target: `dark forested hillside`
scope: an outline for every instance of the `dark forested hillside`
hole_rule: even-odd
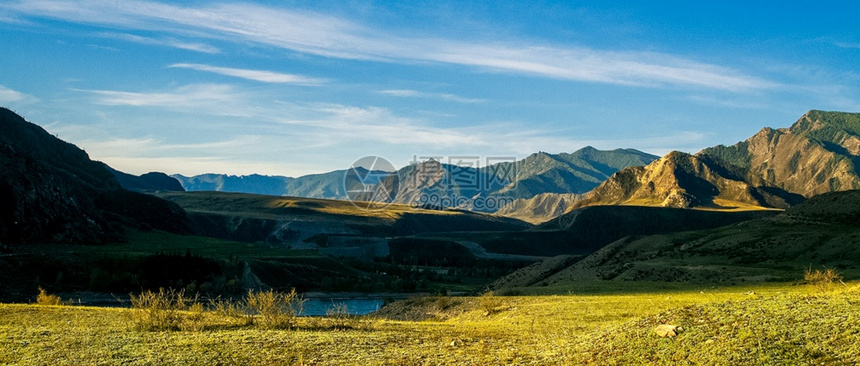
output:
[[[27,121],[8,109],[0,108],[0,171],[0,244],[41,242],[62,243],[100,243],[121,238],[124,225],[152,227],[178,232],[189,232],[184,211],[176,205],[152,196],[126,191],[103,163],[92,161],[84,151],[53,136],[40,127]]]

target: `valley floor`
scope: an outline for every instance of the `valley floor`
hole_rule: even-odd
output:
[[[301,318],[293,330],[268,330],[232,323],[209,312],[198,330],[168,331],[143,331],[134,329],[131,309],[5,304],[0,307],[0,364],[38,365],[123,364],[127,365],[180,364],[421,365],[428,364],[623,364],[638,363],[677,364],[770,364],[778,363],[849,364],[860,362],[860,282],[822,286],[782,284],[745,287],[601,295],[442,297],[413,299],[398,303],[374,316],[351,319]],[[660,338],[653,329],[663,322],[684,328],[675,338]]]

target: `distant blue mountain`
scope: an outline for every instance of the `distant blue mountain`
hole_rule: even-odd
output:
[[[279,176],[267,176],[254,174],[254,175],[241,176],[218,174],[205,174],[188,177],[177,174],[171,177],[176,178],[186,191],[215,191],[232,192],[249,193],[271,195],[284,195],[287,183],[295,179],[294,178]]]
[[[480,203],[488,197],[503,197],[513,199],[527,199],[543,193],[585,193],[596,187],[614,173],[626,167],[646,165],[659,157],[632,149],[620,149],[605,151],[587,147],[572,153],[551,154],[543,152],[536,153],[516,162],[505,162],[483,167],[469,167],[442,163],[432,160],[410,165],[399,170],[397,176],[380,182],[396,193],[396,202],[443,208],[454,207],[480,211],[494,211],[500,207],[481,207]],[[254,175],[240,176],[217,174],[206,174],[188,177],[181,175],[173,175],[186,191],[220,191],[330,199],[348,199],[344,181],[348,170],[338,170],[330,172],[296,177]]]

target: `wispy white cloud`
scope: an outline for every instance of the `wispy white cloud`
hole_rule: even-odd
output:
[[[221,52],[219,48],[204,43],[183,41],[175,38],[160,38],[162,39],[141,36],[137,35],[121,33],[103,33],[98,34],[103,37],[128,41],[141,44],[150,45],[163,46],[204,53],[215,54]]]
[[[262,153],[264,148],[262,144],[268,137],[257,135],[241,135],[222,140],[193,143],[177,143],[167,142],[163,139],[150,136],[138,138],[127,138],[103,136],[102,138],[90,138],[86,136],[76,135],[78,141],[90,151],[95,151],[104,156],[133,158],[138,157],[157,157],[168,153],[174,156],[213,156],[213,152],[231,153],[244,152],[251,150],[260,149],[251,153]],[[66,129],[58,129],[59,133],[70,133],[74,130]],[[87,131],[92,128],[79,128],[77,132]]]
[[[482,103],[487,101],[485,99],[469,98],[458,96],[453,94],[441,93],[432,93],[406,89],[392,89],[388,90],[382,90],[378,93],[399,97],[424,98],[429,99],[433,99],[456,102],[459,103]]]
[[[230,76],[268,83],[285,83],[305,85],[319,85],[325,83],[326,79],[313,78],[292,74],[281,73],[269,71],[220,67],[200,64],[180,63],[169,65],[170,68],[184,68]]]
[[[757,77],[749,76],[728,68],[693,61],[670,55],[651,52],[623,52],[599,50],[585,47],[570,47],[564,48],[528,45],[488,46],[451,42],[439,46],[438,50],[427,55],[427,58],[450,63],[482,67],[501,72],[505,71],[532,74],[561,79],[626,85],[649,86],[681,85],[733,91],[743,91],[775,87],[777,84]]]
[[[114,47],[107,46],[95,44],[87,44],[86,46],[93,49],[100,50],[112,51],[113,52],[119,51],[119,49]]]
[[[30,102],[35,102],[37,99],[34,97],[29,95],[6,87],[0,84],[0,103]]]
[[[165,89],[140,91],[112,90],[71,89],[89,95],[91,103],[104,106],[112,106],[120,108],[146,108],[171,112],[175,115],[199,121],[202,116],[210,116],[234,118],[247,118],[257,116],[265,116],[271,109],[264,106],[274,97],[252,89],[245,89],[236,85],[226,84],[200,83],[178,86]]]
[[[117,137],[116,132],[106,131],[102,126],[66,125],[54,123],[45,127],[52,133],[56,133],[65,140],[73,142],[87,152],[91,158],[105,162],[113,167],[129,173],[140,174],[152,171],[162,171],[168,173],[179,173],[189,175],[208,173],[300,175],[319,172],[325,169],[308,161],[303,163],[301,159],[287,162],[282,159],[262,159],[278,151],[284,153],[291,148],[276,144],[284,136],[262,135],[242,135],[194,143],[178,143],[167,141],[163,138],[152,136],[135,138]]]
[[[572,151],[588,145],[606,149],[624,146],[661,154],[671,149],[696,152],[701,147],[703,136],[692,132],[679,132],[664,136],[622,136],[609,140],[578,137],[533,125],[525,131],[521,121],[441,126],[415,115],[402,115],[384,107],[318,103],[279,102],[270,90],[223,84],[194,84],[153,91],[80,90],[92,97],[94,103],[104,105],[105,115],[98,124],[76,126],[50,125],[51,130],[84,148],[93,157],[134,173],[158,170],[188,174],[215,172],[235,174],[256,173],[291,175],[316,173],[346,166],[360,156],[376,154],[404,165],[414,155],[440,155],[473,154],[523,157],[535,151]],[[117,123],[113,113],[123,113],[122,108],[139,108],[172,112],[148,117],[144,113],[134,121],[141,127],[129,133],[127,123]],[[195,136],[193,143],[176,136]],[[284,165],[284,159],[304,165]],[[409,90],[394,93],[412,94]]]
[[[521,123],[494,123],[462,127],[440,127],[429,125],[417,119],[397,115],[385,108],[375,107],[362,107],[326,104],[319,104],[308,107],[316,115],[305,119],[280,119],[281,123],[308,128],[303,133],[309,136],[316,134],[333,145],[346,145],[364,140],[378,146],[394,147],[398,150],[411,149],[411,153],[433,152],[447,154],[459,152],[524,156],[539,151],[571,152],[586,146],[608,149],[614,149],[620,146],[630,147],[662,155],[672,150],[699,151],[705,136],[701,133],[689,131],[677,131],[669,134],[648,136],[622,137],[610,139],[571,138],[552,130],[534,127],[524,132]]]
[[[177,114],[153,117],[151,127],[145,117],[137,122],[149,127],[130,133],[126,124],[111,122],[117,119],[107,114],[103,122],[90,125],[72,125],[57,123],[47,126],[49,130],[85,149],[93,157],[122,170],[137,174],[155,170],[171,173],[194,174],[205,173],[298,175],[323,172],[347,166],[357,158],[370,154],[382,156],[397,164],[404,165],[415,155],[467,155],[523,157],[535,151],[571,152],[587,145],[608,149],[622,146],[636,148],[660,155],[672,149],[695,151],[701,148],[703,135],[693,132],[674,132],[668,135],[618,137],[614,140],[579,138],[534,126],[524,132],[521,123],[505,122],[443,127],[422,119],[398,114],[382,107],[311,103],[266,103],[265,107],[249,109],[245,119],[255,121],[254,125],[246,125],[237,136],[236,123],[212,123],[202,127],[195,119],[200,119],[199,111],[187,117]],[[151,108],[210,110],[221,98],[189,98],[178,91],[187,90],[194,94],[194,88],[182,87],[162,93],[144,93],[103,91],[95,96],[122,108],[141,106]],[[199,131],[193,142],[176,137]],[[179,107],[185,102],[203,99],[197,107]],[[242,94],[243,90],[233,86],[223,98],[235,93]],[[174,124],[176,129],[164,135],[164,127]]]
[[[860,43],[859,43],[837,42],[835,43],[834,43],[837,47],[849,49],[860,49]]]
[[[450,127],[435,126],[432,122],[418,117],[400,115],[387,108],[376,106],[360,106],[324,103],[279,102],[272,96],[252,95],[250,91],[234,85],[212,84],[192,84],[164,91],[146,92],[103,90],[82,90],[96,97],[95,102],[102,105],[132,107],[151,107],[186,113],[193,115],[240,116],[254,121],[258,133],[269,133],[277,139],[266,143],[242,141],[243,146],[279,146],[278,138],[282,141],[299,138],[306,150],[363,146],[372,149],[401,149],[430,150],[491,151],[501,153],[527,154],[536,151],[571,151],[587,145],[608,148],[623,146],[647,150],[692,149],[702,141],[702,135],[691,132],[667,136],[624,138],[605,140],[565,137],[570,134],[534,126],[524,131],[521,122],[502,122]],[[172,150],[204,150],[220,153],[230,150],[229,146],[212,147],[193,144],[186,146],[174,144],[168,147]],[[413,96],[422,92],[406,90],[391,90],[393,94]],[[136,143],[152,143],[139,140],[126,142],[113,139],[121,146],[132,146]],[[679,141],[690,146],[677,145]],[[276,126],[292,126],[286,129]],[[232,129],[227,134],[236,134]]]
[[[9,14],[0,13],[0,23],[4,23],[22,25],[34,25],[31,21]]]
[[[107,2],[94,0],[75,1],[65,0],[23,0],[0,7],[24,17],[49,17],[68,21],[137,30],[162,31],[177,35],[191,35],[227,41],[238,41],[277,47],[321,56],[403,63],[418,62],[435,62],[468,66],[491,71],[520,73],[552,78],[580,81],[652,87],[672,85],[735,91],[744,91],[777,87],[776,83],[729,68],[694,61],[672,55],[649,52],[617,52],[577,46],[537,45],[530,42],[514,40],[504,43],[486,41],[472,42],[424,37],[406,37],[371,28],[343,19],[316,13],[246,4],[220,4],[189,7],[146,1]]]
[[[344,168],[357,158],[369,154],[378,154],[402,166],[416,156],[451,156],[459,154],[511,156],[522,158],[535,151],[570,152],[586,146],[609,149],[619,146],[628,146],[661,155],[671,150],[695,151],[701,148],[696,146],[677,146],[678,141],[694,145],[704,137],[696,132],[679,132],[664,136],[603,140],[566,138],[542,131],[520,133],[500,125],[471,128],[438,128],[419,125],[407,118],[394,116],[382,109],[341,106],[326,106],[335,118],[303,121],[283,121],[291,126],[314,127],[300,133],[304,140],[320,140],[324,144],[304,144],[300,147],[292,147],[281,142],[290,140],[291,128],[287,134],[247,135],[198,143],[172,143],[156,137],[126,138],[112,137],[102,129],[91,131],[92,127],[75,126],[71,127],[48,126],[51,131],[85,149],[92,157],[129,173],[140,174],[155,170],[190,175],[206,173],[245,174],[264,174],[298,176],[332,170],[332,159],[340,162]],[[350,124],[377,118],[392,118],[400,121],[397,130],[367,123],[357,126]],[[332,157],[330,148],[337,145],[337,156]],[[285,155],[293,157],[286,160],[276,158]]]
[[[246,99],[242,92],[231,85],[221,84],[191,84],[166,91],[148,92],[137,92],[110,90],[75,90],[88,93],[96,96],[95,103],[104,105],[121,106],[154,107],[188,109],[202,107],[238,107]],[[215,108],[220,111],[225,108]],[[202,111],[206,109],[196,109]]]
[[[406,145],[419,146],[423,145],[448,147],[473,145],[480,146],[488,145],[478,133],[467,132],[468,128],[460,129],[451,129],[432,127],[422,120],[397,115],[386,108],[371,106],[366,107],[321,103],[304,104],[279,102],[272,95],[259,95],[238,86],[219,84],[193,84],[161,91],[147,92],[107,90],[78,90],[94,97],[94,103],[109,106],[157,108],[192,115],[239,116],[254,120],[257,128],[265,128],[266,123],[273,123],[279,126],[287,125],[301,127],[297,129],[290,129],[291,139],[301,135],[302,146],[313,148],[351,145],[358,143],[367,143],[400,146]],[[148,141],[137,140],[128,143],[114,139],[121,146]],[[269,146],[278,145],[278,141],[270,141]],[[179,148],[175,144],[171,149]]]
[[[313,134],[314,130],[322,131],[321,135],[334,144],[361,141],[377,142],[390,145],[433,146],[441,147],[472,146],[484,145],[480,136],[455,129],[448,129],[429,126],[411,118],[396,115],[386,108],[376,107],[363,107],[329,104],[315,104],[307,109],[311,116],[300,119],[292,119],[284,118],[279,121],[284,124],[308,127]]]
[[[697,95],[693,95],[688,97],[689,100],[698,104],[719,107],[723,107],[735,109],[758,109],[767,108],[767,105],[761,103],[732,99],[728,99]]]

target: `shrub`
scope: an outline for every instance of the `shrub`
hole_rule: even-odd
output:
[[[444,311],[450,308],[456,304],[453,298],[446,296],[440,296],[434,298],[433,302],[435,306],[438,311]]]
[[[177,291],[172,289],[166,290],[161,287],[157,293],[149,290],[144,291],[137,295],[131,294],[131,305],[134,310],[133,315],[133,321],[137,329],[142,330],[178,330],[182,329],[186,320],[183,311],[189,310],[190,306],[197,303],[197,297],[187,297],[184,290]],[[200,307],[198,312],[202,313],[202,307]]]
[[[334,306],[326,310],[326,315],[332,322],[332,327],[335,329],[348,329],[355,328],[355,317],[349,313],[347,305],[342,303]]]
[[[186,316],[184,320],[181,325],[182,329],[186,329],[194,331],[202,331],[205,327],[205,310],[203,306],[200,302],[195,302],[190,306],[188,307]]]
[[[185,290],[161,289],[157,292],[147,290],[135,295],[131,294],[132,320],[138,330],[202,330],[206,327],[207,312],[212,311],[215,315],[238,320],[240,326],[254,325],[267,329],[288,329],[295,326],[297,317],[302,311],[304,300],[293,290],[288,293],[271,291],[249,292],[245,298],[239,301],[214,299],[209,301],[209,309],[199,302],[197,296],[192,297],[185,295]]]
[[[285,293],[273,291],[263,291],[257,292],[249,291],[245,301],[248,309],[253,310],[257,315],[253,322],[263,327],[270,329],[289,329],[295,325],[297,315],[297,310],[301,307],[304,300],[292,289],[290,293]]]
[[[219,316],[235,319],[239,321],[241,325],[250,325],[253,321],[253,316],[249,312],[244,302],[238,302],[230,300],[222,300],[219,298],[210,300],[209,308]]]
[[[490,291],[482,295],[479,299],[479,308],[483,310],[485,317],[499,312],[504,310],[503,305],[503,300],[495,295],[492,291]]]
[[[36,299],[36,303],[40,305],[62,305],[63,303],[62,299],[59,296],[47,293],[45,289],[38,287],[39,293]]]
[[[840,283],[844,285],[843,278],[834,268],[826,268],[823,270],[813,270],[810,268],[804,271],[804,282],[814,286],[820,291],[825,292],[833,289],[833,288],[836,283]]]

